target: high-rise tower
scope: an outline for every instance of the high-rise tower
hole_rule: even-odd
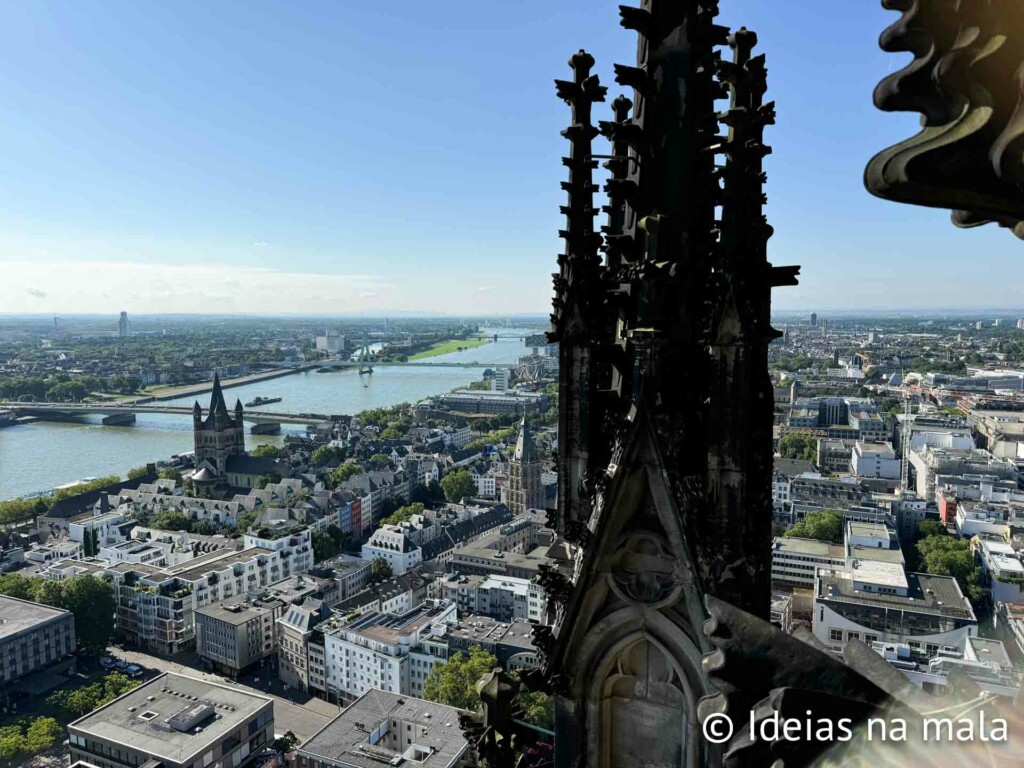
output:
[[[513,514],[518,514],[531,509],[545,509],[546,499],[541,479],[542,467],[540,457],[524,416],[520,424],[518,437],[512,457],[509,463],[509,482],[508,505]]]

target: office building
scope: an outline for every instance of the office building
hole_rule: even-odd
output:
[[[0,595],[0,689],[7,690],[16,681],[31,673],[44,669],[73,670],[76,644],[74,616],[68,611],[42,604]]]
[[[815,584],[812,626],[815,637],[834,652],[841,653],[849,639],[859,639],[870,645],[875,642],[905,644],[932,657],[941,651],[964,654],[968,637],[977,636],[977,622],[972,607],[952,577],[906,572],[901,565],[886,562],[857,560],[845,571],[818,571]]]
[[[172,673],[164,673],[70,724],[68,730],[72,762],[80,760],[101,768],[193,768],[205,766],[243,768],[274,739],[274,700],[235,688]]]
[[[859,441],[854,444],[851,459],[851,467],[854,474],[861,477],[882,478],[898,480],[901,474],[901,464],[891,444],[887,443],[871,443]]]

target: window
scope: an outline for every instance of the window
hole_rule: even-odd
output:
[[[147,711],[142,713],[138,716],[140,720],[149,721],[157,717],[158,713],[151,711]]]
[[[842,642],[843,636],[842,630],[836,629],[830,629],[829,637],[830,641]]]

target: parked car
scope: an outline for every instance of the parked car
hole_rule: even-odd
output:
[[[116,670],[121,672],[125,672],[129,666],[128,663],[123,660],[117,659],[112,668]]]
[[[100,666],[105,669],[111,669],[116,668],[117,661],[114,657],[110,656],[103,656],[100,660]]]
[[[126,667],[126,671],[129,677],[136,678],[142,677],[144,673],[144,669],[140,665],[131,664]]]

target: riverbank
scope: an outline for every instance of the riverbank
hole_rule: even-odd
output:
[[[412,362],[433,357],[476,348],[482,346],[493,343],[491,338],[482,338],[462,339],[457,339],[439,343],[428,349],[422,352],[417,353],[408,357],[408,361]]]
[[[212,391],[213,381],[159,390],[117,401],[125,404],[153,401],[163,401],[203,394]],[[318,368],[324,365],[325,361],[319,361],[290,368],[278,368],[232,379],[221,379],[222,390],[270,380],[303,372]]]

